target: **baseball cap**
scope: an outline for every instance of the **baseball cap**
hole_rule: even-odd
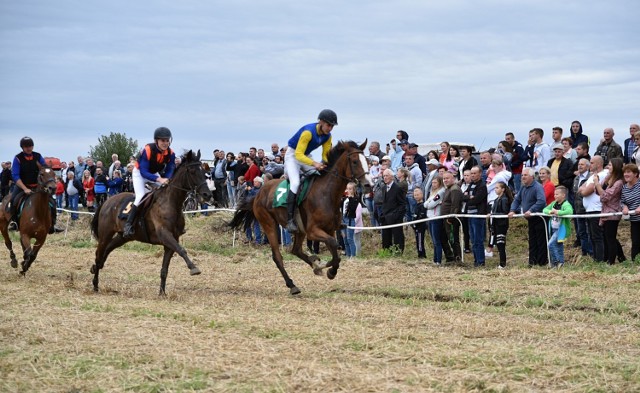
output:
[[[398,143],[399,145],[408,144],[408,141],[406,139],[402,139],[398,141]]]
[[[378,156],[374,155],[370,155],[369,157],[370,161],[375,162],[379,162],[380,160]]]
[[[408,146],[408,148],[412,148],[417,147],[419,146],[415,143],[410,143]]]
[[[427,163],[427,165],[432,165],[438,167],[440,166],[440,164],[438,160],[434,159],[430,159]]]
[[[562,144],[562,143],[557,142],[553,144],[552,143],[551,150],[559,149],[564,150],[564,148]]]
[[[382,157],[381,161],[384,160],[389,160],[390,162],[390,159],[391,161],[390,156],[386,155]]]

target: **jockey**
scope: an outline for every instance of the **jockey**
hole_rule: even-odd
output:
[[[325,163],[314,161],[310,156],[311,152],[322,145],[322,161],[327,162],[328,158],[328,153],[332,147],[331,134],[333,127],[337,125],[337,116],[335,112],[329,109],[323,109],[318,116],[318,122],[305,125],[289,140],[284,162],[285,172],[290,183],[290,191],[287,197],[287,205],[288,221],[286,229],[292,233],[299,231],[294,218],[297,194],[300,184],[300,176],[301,172],[314,171],[319,171],[325,168]]]
[[[29,137],[23,137],[20,141],[21,152],[14,157],[12,168],[12,178],[15,185],[14,189],[11,195],[11,207],[12,219],[16,224],[17,229],[18,217],[18,207],[16,203],[18,196],[22,193],[28,195],[32,194],[38,185],[38,178],[40,167],[46,166],[45,161],[41,154],[33,151],[34,141]],[[61,232],[55,226],[57,215],[56,205],[51,203],[51,210],[52,222],[48,233]]]
[[[135,194],[135,199],[126,222],[123,234],[124,238],[130,238],[135,234],[134,223],[138,207],[144,195],[148,192],[144,185],[147,183],[155,183],[161,185],[167,183],[172,176],[176,167],[175,162],[175,155],[172,149],[169,147],[172,139],[171,131],[165,127],[160,127],[155,130],[154,136],[155,143],[148,144],[142,149],[136,162],[132,174],[132,181]]]

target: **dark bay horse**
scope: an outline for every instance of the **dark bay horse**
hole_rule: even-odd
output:
[[[196,154],[189,150],[182,158],[182,162],[177,168],[171,180],[155,191],[150,197],[149,207],[139,213],[135,225],[135,235],[130,239],[125,239],[122,234],[126,222],[118,217],[127,200],[133,201],[134,193],[121,193],[110,198],[97,209],[92,221],[92,231],[98,242],[96,253],[95,263],[91,268],[91,272],[94,276],[93,281],[94,291],[98,291],[99,271],[103,268],[108,255],[115,249],[132,240],[164,246],[164,253],[161,271],[160,295],[164,295],[167,275],[171,259],[175,252],[184,259],[192,275],[197,275],[201,273],[199,269],[189,258],[186,251],[179,243],[179,237],[184,233],[185,221],[182,211],[182,207],[188,192],[195,192],[201,202],[208,201],[212,196],[206,183],[205,173],[200,160],[200,151]],[[143,201],[139,209],[145,206]]]
[[[315,274],[322,275],[322,268],[329,268],[326,275],[330,279],[335,279],[339,268],[340,260],[335,232],[341,227],[340,203],[347,184],[351,181],[372,187],[372,180],[369,174],[367,162],[363,153],[367,140],[360,146],[351,141],[341,141],[330,151],[326,170],[315,180],[305,199],[299,207],[299,214],[296,215],[300,231],[294,235],[294,242],[291,252],[311,266]],[[272,251],[272,257],[292,295],[300,294],[299,290],[288,275],[284,267],[283,258],[278,245],[278,225],[286,226],[287,218],[286,207],[273,208],[274,195],[281,180],[276,179],[265,183],[253,198],[248,198],[241,202],[229,226],[235,228],[250,224],[254,218],[258,220],[269,241]],[[310,240],[324,242],[331,253],[333,259],[323,264],[316,255],[310,256],[305,253],[302,246],[306,236]]]
[[[26,195],[23,201],[14,201],[23,207],[19,215],[18,222],[21,243],[23,251],[22,271],[20,273],[24,275],[35,260],[40,249],[44,244],[52,221],[50,206],[51,196],[55,194],[56,188],[56,176],[54,171],[48,167],[41,167],[38,176],[38,187],[32,194]],[[12,248],[12,243],[8,231],[8,225],[11,218],[11,213],[7,211],[6,207],[10,202],[11,195],[7,195],[2,202],[0,206],[0,231],[4,238],[5,244],[10,253],[11,265],[13,268],[17,268],[18,263],[14,252]],[[35,238],[35,242],[32,247],[31,240]]]

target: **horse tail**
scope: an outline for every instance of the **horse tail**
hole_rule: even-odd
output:
[[[255,195],[250,196],[240,200],[236,208],[237,209],[231,221],[226,224],[232,229],[239,229],[242,225],[245,229],[251,225],[255,218],[253,212],[253,203],[255,198]]]
[[[103,204],[100,204],[96,210],[92,219],[91,226],[91,231],[95,239],[97,240],[99,235],[98,231],[99,225],[99,214]]]

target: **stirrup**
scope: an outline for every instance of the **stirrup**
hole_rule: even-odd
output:
[[[299,231],[299,229],[294,219],[288,221],[285,229],[289,232],[291,233],[295,233]]]

